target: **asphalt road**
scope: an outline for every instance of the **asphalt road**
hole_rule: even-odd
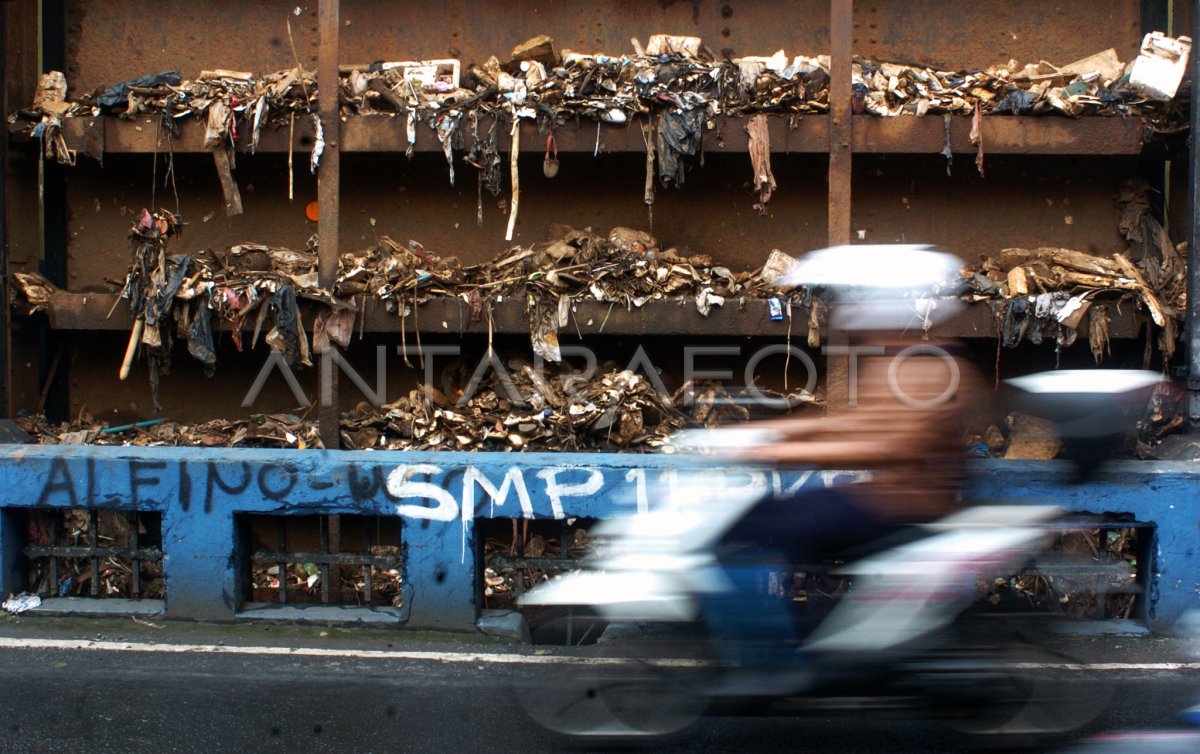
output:
[[[525,752],[545,751],[792,752],[947,752],[979,749],[978,743],[928,722],[890,719],[869,715],[707,719],[670,738],[644,744],[581,744],[544,730],[529,719],[514,691],[514,678],[554,678],[579,668],[545,662],[533,649],[469,638],[308,627],[148,627],[120,621],[52,621],[0,621],[0,752]],[[1173,713],[1200,689],[1200,673],[1190,667],[1179,670],[1162,663],[1195,661],[1173,644],[1152,639],[1089,640],[1078,654],[1092,661],[1122,662],[1124,669],[1072,671],[1115,693],[1107,711],[1088,731],[1173,726]],[[512,652],[525,653],[526,659],[513,663]]]

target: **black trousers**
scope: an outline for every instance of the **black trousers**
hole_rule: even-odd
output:
[[[743,545],[751,545],[751,550],[772,552],[795,564],[839,556],[851,558],[879,549],[878,543],[894,539],[905,527],[876,516],[861,501],[873,491],[867,487],[843,486],[800,491],[794,495],[765,498],[729,531],[723,539],[722,551],[736,558],[734,553],[743,551]]]

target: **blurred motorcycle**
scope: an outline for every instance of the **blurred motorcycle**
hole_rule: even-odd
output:
[[[538,585],[520,599],[521,606],[593,615],[610,626],[636,627],[618,640],[597,642],[578,671],[532,682],[517,690],[531,716],[550,729],[576,736],[647,736],[677,732],[707,713],[883,712],[928,715],[968,732],[1009,737],[1061,733],[1082,726],[1104,710],[1107,698],[1095,688],[1081,692],[1070,676],[1055,671],[1068,661],[1044,643],[1045,615],[980,609],[977,586],[981,579],[1055,567],[1046,549],[1064,529],[1096,527],[1052,505],[975,505],[930,523],[900,528],[878,527],[882,540],[855,543],[834,562],[794,562],[797,549],[782,551],[795,532],[771,532],[774,510],[785,514],[819,499],[797,496],[770,510],[764,469],[720,469],[711,464],[679,469],[673,481],[650,494],[651,511],[629,518],[604,521],[590,532],[598,547],[578,571]],[[793,267],[785,282],[818,286],[836,301],[830,325],[848,333],[888,333],[887,344],[903,343],[916,316],[919,330],[954,309],[954,300],[933,297],[945,280],[960,277],[958,258],[923,246],[861,246],[814,251]],[[1052,372],[1009,381],[1020,408],[1056,421],[1077,480],[1089,479],[1116,444],[1113,438],[1133,427],[1162,376],[1147,371],[1089,370]],[[676,444],[711,451],[717,446],[777,447],[781,424],[691,433]],[[786,584],[800,573],[833,580],[831,607],[799,610]],[[828,509],[850,520],[856,508],[833,501]],[[796,527],[809,531],[823,520],[808,514]],[[899,413],[868,414],[885,423]],[[738,527],[753,514],[757,525]]]
[[[723,538],[764,496],[762,485],[747,484],[746,472],[715,469],[678,474],[648,513],[603,522],[591,532],[598,548],[580,570],[536,586],[520,600],[524,607],[569,608],[615,625],[638,625],[637,635],[591,648],[605,663],[520,692],[529,712],[547,728],[575,736],[657,736],[680,730],[706,713],[897,712],[933,717],[965,732],[1009,737],[1064,733],[1086,724],[1105,709],[1106,697],[1055,670],[1071,661],[1042,644],[1048,617],[1043,614],[998,614],[978,608],[977,582],[982,578],[1037,569],[1055,535],[1096,525],[1051,505],[976,505],[878,544],[869,554],[833,567],[831,573],[851,585],[831,609],[806,623],[790,613],[791,600],[778,587],[793,572],[819,573],[825,565],[783,562],[749,542],[731,550]],[[1026,405],[1056,417],[1080,478],[1099,467],[1095,438],[1130,424],[1161,376],[1146,372],[1107,371],[1079,374],[1056,372],[1013,380]],[[691,436],[689,443],[703,446],[707,435],[723,442],[764,442],[756,429]]]

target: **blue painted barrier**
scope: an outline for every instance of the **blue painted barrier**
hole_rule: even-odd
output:
[[[230,621],[238,612],[235,513],[298,515],[333,514],[396,515],[403,519],[406,622],[413,627],[472,628],[476,617],[475,520],[482,518],[605,518],[631,514],[649,505],[655,482],[682,469],[711,467],[711,461],[683,456],[545,453],[363,452],[73,446],[3,446],[0,457],[0,592],[18,591],[24,532],[18,530],[11,511],[30,507],[132,509],[162,512],[166,612],[167,617]],[[1106,478],[1082,487],[1067,486],[1061,468],[1054,463],[992,462],[981,464],[971,484],[979,497],[1057,504],[1073,510],[1126,513],[1159,526],[1153,592],[1147,619],[1152,629],[1166,629],[1187,609],[1200,606],[1200,556],[1197,552],[1197,506],[1192,502],[1200,477],[1192,465],[1134,463],[1115,466]],[[854,473],[740,468],[747,484],[786,489],[832,482]]]

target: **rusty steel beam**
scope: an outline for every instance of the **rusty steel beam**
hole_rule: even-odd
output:
[[[325,145],[318,169],[318,273],[319,285],[326,290],[332,290],[337,275],[338,256],[340,160],[341,142],[337,86],[319,86],[318,99],[319,116],[323,128]],[[318,14],[318,82],[338,82],[340,18],[340,0],[320,0]],[[326,449],[340,448],[339,411],[337,371],[333,370],[327,379],[323,381],[318,420],[321,438]]]
[[[337,87],[326,86],[320,88],[318,95],[319,116],[324,132],[325,145],[318,169],[318,202],[319,280],[321,287],[331,290],[336,278],[338,258],[340,158],[341,143],[338,110]],[[339,0],[319,0],[319,48],[318,81],[337,81],[339,18]]]
[[[771,320],[766,302],[761,300],[728,301],[724,307],[714,308],[707,318],[698,314],[692,301],[652,301],[639,308],[629,308],[588,300],[576,303],[562,336],[685,335],[784,338],[789,330],[787,320]],[[369,301],[363,323],[363,332],[399,334],[401,330],[413,334],[418,323],[422,333],[433,335],[487,334],[487,318],[471,321],[469,304],[457,298],[442,298],[419,305],[419,316],[401,319],[378,301]],[[69,330],[128,332],[131,325],[127,307],[118,306],[110,319],[105,317],[116,301],[116,294],[75,294],[62,292],[52,295],[48,311],[53,327]],[[933,329],[933,333],[944,337],[997,338],[996,317],[988,301],[970,305],[962,315]],[[529,321],[523,300],[509,300],[493,305],[494,333],[521,334],[529,333]],[[1146,316],[1125,305],[1120,312],[1110,306],[1110,336],[1116,339],[1136,338],[1141,332]],[[802,307],[793,307],[792,340],[800,346],[806,340],[808,311]],[[229,322],[214,322],[215,329],[229,330]],[[1078,329],[1087,332],[1086,314]],[[244,331],[252,330],[253,322],[245,322]]]
[[[55,557],[60,558],[79,558],[110,557],[156,562],[163,559],[162,552],[157,548],[131,548],[88,546],[36,546],[32,545],[24,548],[22,552],[26,557],[35,558]]]
[[[828,185],[828,242],[830,246],[850,243],[851,224],[852,122],[852,88],[853,0],[831,0],[830,29],[829,152]]]
[[[1137,155],[1144,150],[1144,129],[1140,120],[1114,117],[1004,116],[987,117],[985,148],[989,154],[1068,155]],[[938,155],[945,145],[945,124],[940,116],[882,118],[865,114],[851,117],[851,146],[854,153]],[[66,119],[63,131],[69,146],[83,154],[153,153],[155,149],[155,120],[124,121],[109,117]],[[341,129],[341,152],[402,152],[407,147],[404,120],[386,115],[349,116]],[[790,124],[787,116],[769,116],[772,153],[822,154],[829,151],[830,116],[809,114]],[[746,118],[717,119],[717,128],[704,134],[704,147],[706,154],[743,154],[747,148]],[[593,122],[584,121],[578,126],[570,124],[555,131],[559,152],[591,154],[595,149],[596,130]],[[600,153],[644,152],[641,135],[634,127],[603,125],[600,136]],[[182,134],[170,143],[175,153],[209,153],[203,146],[203,123],[188,120],[180,124]],[[970,118],[956,117],[951,120],[951,148],[954,153],[973,154],[977,148],[969,142]],[[258,153],[285,153],[288,148],[287,129],[262,132]],[[308,154],[314,134],[309,120],[297,120],[293,144],[295,152]],[[521,151],[539,152],[546,148],[533,123],[523,123]],[[431,132],[419,126],[415,151],[441,154],[441,147]],[[165,132],[160,134],[159,152],[167,150]],[[14,135],[16,143],[29,141]]]
[[[1049,115],[1045,116],[991,116],[985,118],[984,147],[988,154],[1063,155],[1135,155],[1142,152],[1144,128],[1140,119],[1112,117],[1072,118]],[[938,155],[946,144],[945,120],[939,116],[901,116],[890,118],[862,115],[853,117],[853,152]],[[950,123],[950,146],[954,153],[974,154],[978,148],[970,142],[971,117],[952,117]]]
[[[383,568],[399,568],[404,564],[401,556],[392,554],[376,555],[368,553],[342,552],[288,552],[284,551],[276,552],[257,551],[251,554],[250,561],[257,565],[275,565],[281,562],[288,563],[312,563],[320,565],[371,565]]]
[[[725,307],[715,308],[706,319],[696,311],[694,302],[689,301],[652,301],[640,308],[627,309],[622,306],[588,300],[577,303],[563,332],[564,337],[573,333],[584,335],[644,335],[663,334],[706,335],[727,333],[743,335],[786,336],[788,322],[771,320],[765,301],[728,302]],[[379,301],[369,300],[362,322],[365,333],[414,333],[418,325],[423,334],[487,334],[487,319],[471,320],[469,305],[460,298],[447,297],[420,304],[417,315],[402,319]],[[127,306],[119,305],[114,294],[81,294],[60,292],[52,295],[47,312],[53,326],[59,329],[93,331],[128,331],[132,324]],[[523,300],[507,300],[493,305],[493,332],[508,334],[529,333],[529,320]],[[798,341],[806,333],[807,309],[793,308],[793,335]],[[214,329],[224,331],[230,329],[230,322],[213,322]],[[242,323],[243,330],[249,332],[253,326],[252,321]],[[106,316],[114,304],[118,304],[111,317]],[[305,321],[313,319],[306,314]]]
[[[853,143],[852,86],[853,0],[830,0],[830,60],[827,242],[830,247],[849,244],[851,236],[852,156]],[[826,410],[832,414],[845,412],[849,404],[849,359],[843,355],[828,355],[826,359]],[[841,346],[845,344],[844,333],[831,332],[828,345]]]
[[[153,153],[156,149],[156,120],[147,118],[127,121],[109,117],[66,119],[63,129],[68,146],[84,154],[123,153]],[[349,116],[341,128],[340,152],[403,152],[408,147],[404,119],[387,115]],[[779,115],[769,117],[771,144],[775,153],[824,153],[828,147],[828,130],[825,115],[811,115],[793,118]],[[704,150],[710,154],[725,151],[741,154],[749,147],[745,129],[746,117],[718,118],[716,128],[704,133]],[[598,150],[602,153],[643,152],[646,148],[635,122],[625,126],[601,125]],[[559,151],[592,154],[596,149],[597,133],[594,121],[581,120],[578,125],[570,123],[554,131]],[[203,145],[204,123],[190,118],[179,123],[181,135],[172,139],[171,146],[175,153],[209,153]],[[279,153],[288,151],[287,129],[262,132],[257,152]],[[308,120],[296,120],[293,147],[298,152],[309,152],[313,142],[313,130]],[[545,138],[538,138],[536,124],[525,122],[522,126],[522,151],[539,152],[545,150]],[[442,153],[442,147],[430,130],[422,125],[417,128],[416,152]],[[167,151],[166,135],[160,132],[157,151]]]
[[[521,569],[530,568],[554,571],[578,570],[587,562],[582,559],[568,558],[523,558],[517,557],[495,556],[489,560],[490,565],[501,569],[510,568]]]
[[[597,138],[596,121],[585,119],[570,122],[554,131],[558,151],[567,153],[644,152],[645,147],[638,119],[634,118],[628,124],[619,126],[602,124]],[[349,117],[343,127],[344,151],[402,151],[406,149],[405,122],[402,118],[385,115]],[[827,148],[827,129],[824,124],[826,116],[816,115],[799,116],[771,115],[768,120],[773,151],[779,153],[824,153]],[[727,152],[744,154],[748,147],[748,137],[744,128],[748,119],[743,117],[716,118],[716,128],[703,132],[704,149],[707,154]],[[525,121],[522,125],[521,152],[541,152],[545,150],[545,138],[539,135],[535,124]],[[442,152],[442,147],[431,130],[419,125],[414,150],[420,152]]]

